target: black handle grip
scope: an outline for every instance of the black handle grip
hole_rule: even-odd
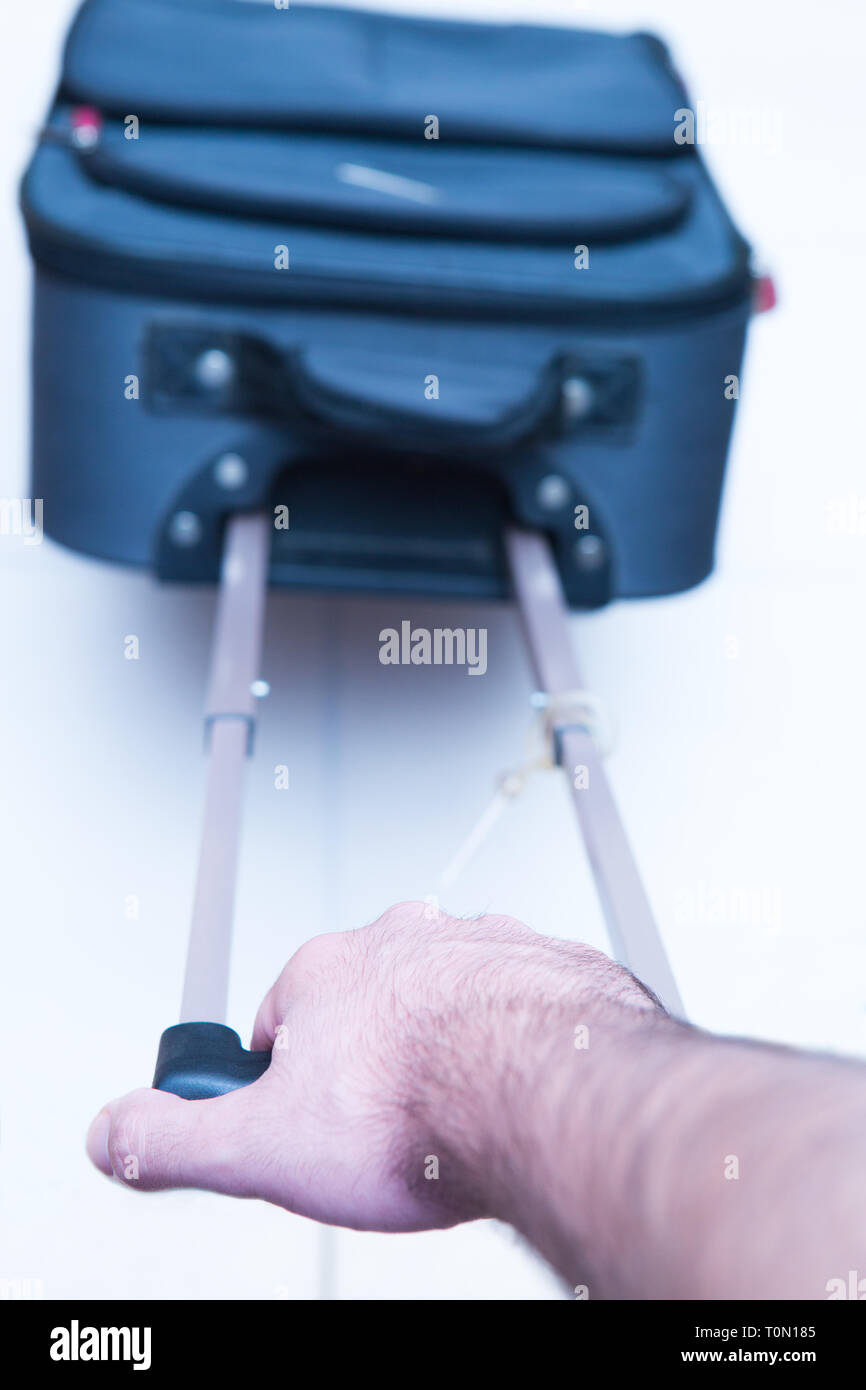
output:
[[[431,404],[421,388],[438,368],[424,355],[414,357],[401,344],[391,353],[365,351],[360,362],[357,353],[334,343],[279,348],[261,336],[160,321],[149,329],[146,344],[148,403],[156,412],[190,412],[260,418],[351,435],[398,448],[436,452],[444,447],[496,453],[559,434],[576,422],[572,411],[565,411],[564,382],[576,374],[585,377],[582,365],[563,352],[535,365],[468,363],[460,367],[461,389],[447,392],[441,404]],[[229,365],[225,381],[216,386],[201,381],[198,364],[213,349],[227,356]]]
[[[264,1074],[271,1062],[271,1052],[245,1050],[238,1034],[226,1025],[207,1022],[190,1022],[168,1027],[161,1036],[153,1083],[154,1088],[191,1100],[212,1098],[251,1084]]]

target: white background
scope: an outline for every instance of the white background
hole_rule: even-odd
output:
[[[779,146],[721,144],[706,151],[736,217],[777,277],[781,307],[753,324],[725,502],[717,575],[695,592],[669,600],[624,605],[574,622],[586,675],[613,715],[619,740],[608,765],[691,1016],[705,1026],[831,1049],[866,1052],[866,908],[864,904],[864,631],[866,482],[863,478],[863,190],[862,13],[853,0],[827,0],[819,7],[737,0],[714,6],[606,0],[605,4],[394,5],[393,9],[656,30],[670,41],[694,98],[711,106],[760,108],[782,122]],[[97,1176],[82,1153],[86,1125],[103,1101],[149,1080],[159,1033],[177,1014],[202,781],[200,714],[213,601],[208,592],[162,590],[147,576],[0,536],[0,873],[2,877],[2,1278],[41,1279],[46,1297],[559,1298],[557,1283],[506,1231],[489,1225],[412,1238],[326,1232],[270,1207],[191,1193],[137,1196]],[[519,756],[530,686],[512,611],[490,605],[466,620],[490,627],[488,677],[470,680],[459,669],[401,671],[377,665],[377,631],[404,618],[433,627],[442,611],[419,602],[275,595],[270,604],[265,674],[272,683],[250,776],[230,1019],[246,1035],[259,999],[289,954],[311,933],[358,926],[401,897],[423,897],[487,800],[496,774]],[[29,268],[14,193],[55,80],[59,44],[73,0],[3,5],[3,167],[2,497],[27,497],[27,359]],[[605,943],[590,881],[558,777],[541,774],[444,905],[460,913],[500,909],[545,932]],[[833,508],[848,498],[855,521],[840,535]],[[290,765],[291,791],[274,792],[272,767]],[[123,660],[123,636],[140,636],[141,660]],[[126,896],[140,898],[139,921],[124,918]]]

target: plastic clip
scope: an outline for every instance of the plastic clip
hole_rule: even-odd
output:
[[[605,757],[611,750],[613,741],[611,734],[610,725],[599,697],[587,690],[573,690],[552,694],[540,692],[535,696],[533,702],[539,710],[544,740],[548,751],[549,766],[562,766],[562,735],[569,731],[577,731],[591,738],[596,745],[600,756]]]

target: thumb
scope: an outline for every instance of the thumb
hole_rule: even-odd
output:
[[[114,1176],[130,1187],[150,1191],[174,1187],[199,1188],[230,1195],[260,1196],[267,1144],[263,1137],[272,1132],[268,1087],[261,1082],[213,1099],[192,1101],[152,1089],[139,1089],[113,1102],[98,1113],[87,1135],[87,1150],[92,1162],[107,1176]]]

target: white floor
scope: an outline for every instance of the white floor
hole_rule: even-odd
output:
[[[715,145],[708,153],[732,208],[776,274],[782,305],[754,325],[728,486],[718,575],[696,592],[671,600],[620,607],[574,623],[587,675],[612,712],[619,737],[609,767],[692,1018],[711,1028],[866,1054],[866,905],[864,899],[866,500],[862,440],[863,234],[862,16],[854,1],[828,0],[804,22],[779,0],[709,7],[608,2],[410,6],[418,10],[655,29],[671,41],[697,101],[766,112],[764,143]],[[506,1230],[485,1226],[413,1238],[328,1233],[267,1207],[188,1193],[139,1198],[98,1178],[82,1154],[84,1128],[102,1101],[149,1079],[157,1037],[177,1011],[201,787],[200,712],[213,598],[205,593],[160,590],[147,578],[0,536],[0,865],[4,901],[0,1280],[38,1279],[46,1297],[558,1299],[558,1285]],[[511,611],[490,606],[471,620],[490,628],[488,679],[470,681],[460,670],[382,668],[376,659],[378,630],[404,617],[435,626],[432,604],[275,595],[270,606],[266,674],[272,685],[250,778],[231,1015],[242,1032],[283,960],[311,933],[361,924],[398,898],[424,896],[490,794],[494,777],[521,752],[529,680]],[[26,497],[27,260],[12,191],[48,99],[71,0],[4,7],[2,260],[7,304],[0,353],[6,445],[0,460],[2,497]],[[605,941],[560,781],[541,774],[446,902],[454,911],[506,910],[548,933]],[[273,791],[274,764],[290,765],[290,792]],[[123,636],[140,635],[141,660],[123,660]]]

